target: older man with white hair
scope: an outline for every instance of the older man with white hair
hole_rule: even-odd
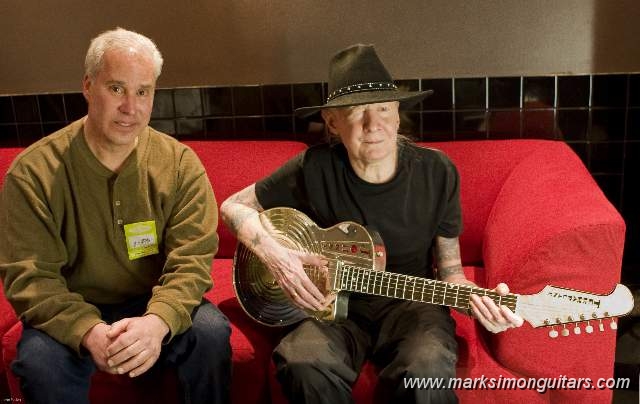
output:
[[[339,227],[345,222],[356,222],[379,234],[385,245],[386,268],[391,272],[414,277],[435,278],[456,284],[473,285],[465,276],[462,267],[458,237],[462,230],[458,172],[449,158],[440,151],[419,147],[398,133],[400,121],[399,109],[414,105],[433,91],[405,91],[396,86],[372,45],[355,44],[338,52],[329,64],[329,95],[324,105],[299,108],[296,113],[304,115],[321,112],[330,140],[326,143],[309,148],[266,177],[231,196],[220,205],[222,218],[242,243],[258,257],[293,304],[312,313],[322,312],[337,296],[322,291],[306,272],[308,266],[320,268],[315,274],[328,273],[331,256],[319,256],[292,248],[293,244],[281,243],[261,213],[268,209],[283,207],[299,210],[322,228]],[[379,293],[351,293],[343,322],[318,321],[313,317],[303,320],[284,337],[273,353],[278,379],[291,403],[352,403],[351,389],[365,360],[371,359],[380,369],[376,397],[382,403],[449,403],[458,401],[453,390],[407,388],[402,380],[428,378],[447,380],[455,376],[457,353],[454,323],[447,308],[406,300],[392,299]],[[470,312],[490,332],[499,332],[522,325],[523,320],[504,306],[498,306],[488,297],[471,295]],[[358,250],[343,230],[337,247]],[[500,294],[508,293],[508,285],[500,284],[495,289]]]

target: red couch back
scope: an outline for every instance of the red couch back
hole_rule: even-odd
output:
[[[513,170],[521,161],[541,148],[548,146],[549,141],[537,140],[488,141],[465,141],[428,143],[420,141],[419,145],[439,149],[448,155],[457,166],[461,177],[461,196],[463,211],[464,230],[461,239],[461,248],[464,265],[482,264],[482,239],[490,211],[505,181]],[[198,154],[206,169],[219,204],[232,194],[269,174],[289,159],[306,148],[305,143],[292,141],[183,141]],[[219,226],[220,246],[217,256],[223,258],[232,258],[235,247],[235,239],[221,222]],[[14,157],[20,152],[21,148],[1,148],[0,153],[0,186],[6,171]]]
[[[462,258],[465,265],[482,264],[482,241],[488,217],[502,186],[514,168],[528,156],[543,148],[548,147],[549,141],[529,140],[488,141],[465,141],[429,143],[423,142],[417,143],[422,146],[436,148],[447,154],[457,166],[461,177],[461,197],[463,209],[464,230],[461,239]],[[307,148],[304,143],[289,141],[185,141],[200,157],[207,171],[219,204],[232,194],[269,174],[290,158]],[[220,248],[217,257],[232,258],[235,247],[235,239],[221,222],[219,226]]]
[[[24,148],[0,148],[0,188],[4,181],[5,174],[12,162],[15,158]]]
[[[201,160],[206,170],[214,190],[218,206],[229,196],[273,172],[285,162],[307,148],[304,143],[292,141],[183,141],[194,150]],[[232,258],[235,250],[236,240],[223,223],[219,220],[218,232],[220,239],[219,248],[216,258]]]
[[[520,164],[526,157],[543,148],[547,148],[551,141],[539,140],[487,140],[485,141],[464,141],[429,143],[419,142],[421,146],[436,148],[447,154],[457,167],[461,178],[461,202],[463,209],[463,232],[460,238],[462,259],[465,265],[476,265],[483,266],[482,243],[488,218],[495,201],[499,194],[503,185],[516,166]]]

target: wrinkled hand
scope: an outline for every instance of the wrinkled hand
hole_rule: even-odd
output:
[[[324,258],[314,255],[285,248],[279,248],[271,251],[267,257],[262,257],[263,261],[272,274],[279,285],[282,289],[296,305],[303,309],[318,310],[323,310],[331,300],[328,300],[311,280],[305,271],[302,265],[309,265],[317,267],[319,271],[327,271],[327,262]]]
[[[114,323],[106,335],[114,341],[106,349],[108,366],[112,369],[112,373],[127,374],[131,377],[139,376],[151,368],[159,358],[163,339],[169,331],[168,325],[157,315],[151,314],[140,317],[126,318]]]
[[[498,307],[490,297],[486,296],[480,296],[472,294],[470,298],[470,304],[473,316],[488,330],[493,333],[498,333],[506,330],[510,328],[520,327],[523,323],[523,319],[519,316],[515,314],[505,305]],[[493,291],[503,296],[509,294],[509,287],[505,284],[500,282]]]
[[[113,343],[112,339],[108,337],[108,333],[112,327],[104,323],[99,323],[90,329],[84,336],[82,340],[82,346],[88,350],[96,366],[99,370],[114,374],[116,373],[108,364],[107,347]]]

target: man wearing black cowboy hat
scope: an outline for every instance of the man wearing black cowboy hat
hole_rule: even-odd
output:
[[[282,289],[297,306],[311,310],[321,310],[333,298],[322,294],[303,270],[303,264],[324,268],[328,263],[323,258],[282,247],[261,224],[258,211],[280,206],[296,208],[306,214],[321,227],[326,228],[345,221],[355,221],[381,234],[387,251],[387,271],[469,285],[462,269],[458,239],[462,230],[458,173],[451,161],[441,152],[416,146],[399,135],[399,109],[417,103],[433,91],[407,92],[397,88],[371,45],[355,45],[336,53],[330,64],[328,99],[324,105],[297,109],[296,114],[307,115],[320,111],[328,130],[340,142],[312,147],[288,162],[273,174],[233,195],[221,205],[222,218],[242,242],[264,262]],[[365,359],[369,359],[379,366],[379,398],[384,402],[456,402],[455,394],[452,390],[406,389],[403,378],[454,378],[457,355],[454,323],[445,307],[352,292],[346,321],[327,323],[311,319],[304,320],[283,339],[274,352],[274,359],[285,394],[294,402],[351,402],[351,388]],[[505,307],[497,307],[490,298],[472,295],[471,313],[490,331],[497,332],[522,325],[523,320]],[[508,293],[507,285],[501,284],[495,289],[501,294]]]

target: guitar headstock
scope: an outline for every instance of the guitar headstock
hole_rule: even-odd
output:
[[[626,286],[619,284],[609,295],[599,295],[586,292],[552,286],[547,286],[537,294],[531,295],[519,295],[515,312],[534,327],[550,326],[554,327],[549,334],[553,339],[559,335],[554,326],[562,326],[561,334],[567,337],[570,333],[565,324],[575,324],[573,331],[576,335],[581,333],[580,323],[586,324],[585,329],[587,333],[593,332],[592,321],[597,321],[599,330],[604,332],[604,325],[601,320],[626,315],[633,309],[634,303],[632,294]],[[612,320],[610,327],[615,330],[618,326]]]

